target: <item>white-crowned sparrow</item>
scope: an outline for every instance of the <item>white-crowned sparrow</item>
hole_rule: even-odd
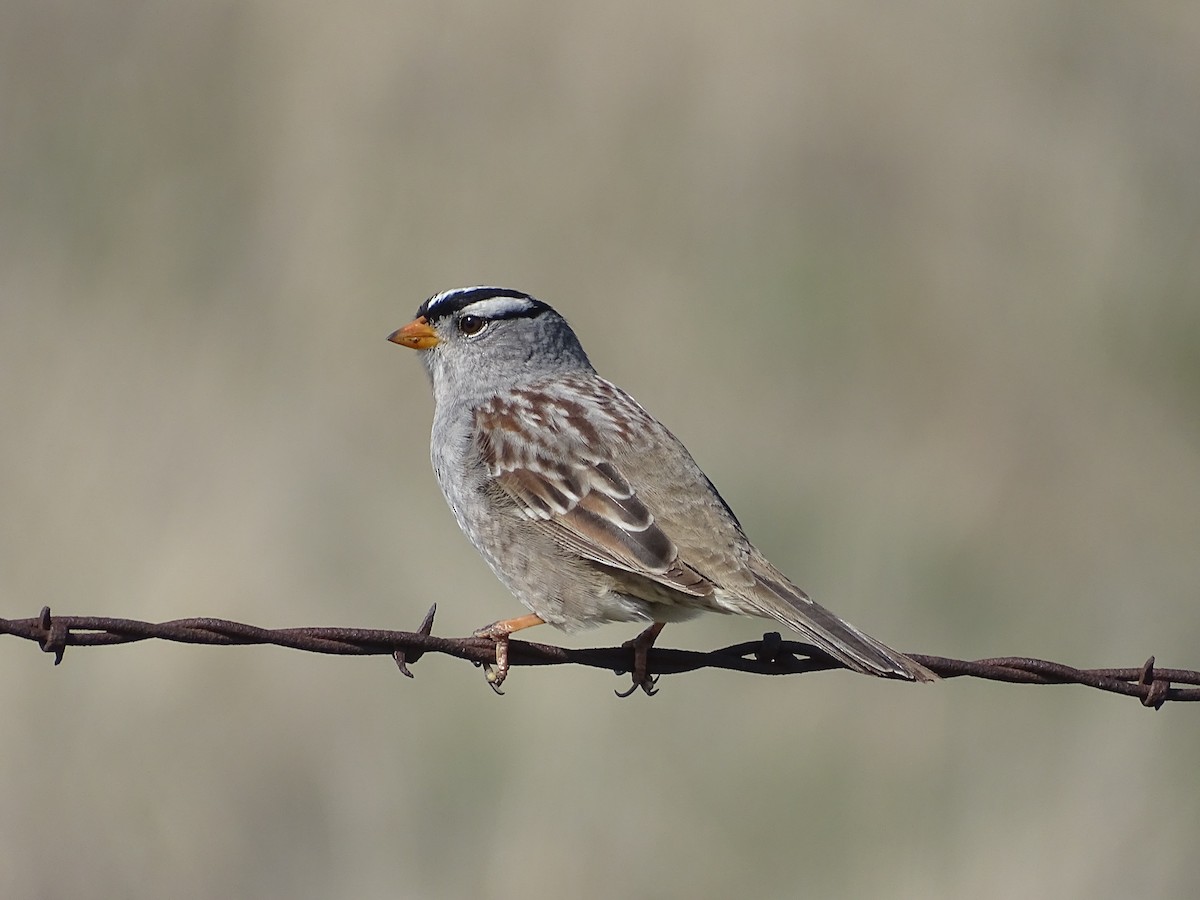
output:
[[[916,681],[936,680],[935,674],[833,615],[794,585],[751,544],[734,514],[682,444],[629,395],[597,374],[570,326],[552,307],[518,290],[480,286],[437,293],[418,308],[415,320],[389,336],[390,341],[418,350],[432,383],[435,405],[430,451],[437,480],[458,523],[496,575],[533,614],[497,622],[476,633],[497,642],[497,667],[488,677],[497,686],[507,674],[507,638],[515,631],[546,622],[568,630],[611,621],[651,621],[635,642],[634,685],[650,691],[646,670],[647,652],[664,625],[705,611],[771,617],[797,631],[805,641],[859,673]]]

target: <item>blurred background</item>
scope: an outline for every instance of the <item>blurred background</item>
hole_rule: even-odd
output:
[[[952,656],[1033,655],[1081,666],[1200,665],[1200,6],[1095,2],[981,4],[517,2],[170,3],[7,0],[0,24],[0,617],[56,612],[163,620],[209,614],[271,627],[314,625],[413,628],[436,599],[439,634],[458,635],[521,610],[462,539],[437,490],[426,458],[431,401],[417,358],[384,341],[435,290],[483,282],[524,288],[564,311],[602,372],[628,389],[687,443],[769,557],[831,608],[899,649]],[[390,660],[326,658],[277,649],[147,645],[70,651],[58,670],[30,644],[0,639],[0,895],[11,898],[270,897],[1155,897],[1199,896],[1200,711],[1086,692],[956,681],[925,689],[837,673],[776,680],[709,671],[664,679],[657,698],[614,699],[624,681],[590,669],[516,670],[500,700],[470,665],[430,656],[402,680]],[[667,629],[663,645],[705,649],[754,638],[772,625],[716,617]],[[579,636],[530,635],[575,646],[620,644],[636,629],[613,626]]]

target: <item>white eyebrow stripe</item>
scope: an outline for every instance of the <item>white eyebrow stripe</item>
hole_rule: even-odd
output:
[[[505,292],[511,293],[511,290],[497,286],[478,285],[474,286],[449,289],[441,292],[430,298],[426,303],[427,308],[432,312],[443,306],[451,303],[461,296],[486,292],[500,293]]]
[[[472,315],[490,319],[498,318],[528,312],[537,305],[526,298],[498,296],[478,300],[463,307],[461,312],[465,315]]]

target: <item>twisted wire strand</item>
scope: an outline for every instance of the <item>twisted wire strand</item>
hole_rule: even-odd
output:
[[[106,646],[152,640],[205,645],[271,645],[309,652],[338,655],[392,655],[403,674],[412,677],[408,667],[426,653],[439,653],[481,664],[495,663],[495,643],[480,637],[448,638],[431,635],[436,603],[415,632],[339,627],[309,627],[269,629],[217,618],[188,618],[159,623],[109,617],[56,616],[45,606],[36,618],[0,620],[0,633],[36,642],[60,664],[67,647]],[[1200,687],[1177,687],[1176,684],[1200,686],[1200,671],[1156,667],[1154,656],[1137,668],[1081,669],[1036,658],[1004,657],[970,661],[909,652],[910,657],[944,678],[968,677],[1016,684],[1072,684],[1138,698],[1143,705],[1157,710],[1166,702],[1200,701]],[[807,644],[783,639],[778,633],[767,633],[761,639],[705,652],[654,647],[649,654],[649,670],[656,674],[678,674],[708,668],[767,675],[799,674],[846,667]],[[631,669],[632,650],[622,647],[574,649],[512,639],[509,646],[510,666],[579,665],[621,672]]]

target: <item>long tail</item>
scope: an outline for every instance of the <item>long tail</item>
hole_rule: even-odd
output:
[[[890,648],[846,622],[815,602],[776,571],[755,571],[757,588],[749,599],[759,612],[776,620],[801,634],[806,641],[858,672],[881,677],[920,682],[939,681],[938,676],[912,659]]]

